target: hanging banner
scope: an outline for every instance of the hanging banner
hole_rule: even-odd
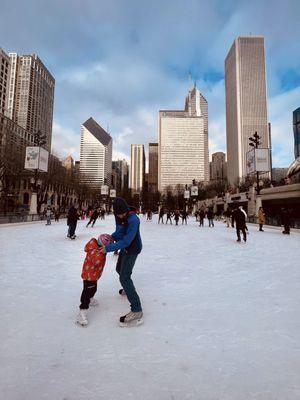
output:
[[[25,164],[24,168],[27,169],[32,170],[36,169],[40,171],[47,172],[48,170],[48,164],[49,152],[44,149],[40,147],[36,146],[28,146],[27,148],[26,146]]]
[[[198,196],[198,186],[192,186],[191,189],[191,196]]]
[[[265,148],[257,148],[259,149],[255,149],[255,162],[256,172],[269,172],[270,170],[270,164],[269,149]]]
[[[26,147],[25,163],[25,167],[23,168],[31,170],[34,169],[38,169],[39,163],[39,147]]]
[[[106,185],[102,185],[101,188],[101,195],[108,195],[109,187]]]
[[[184,197],[185,199],[189,199],[190,198],[190,194],[189,190],[185,190],[184,193]]]
[[[48,164],[49,152],[42,148],[40,148],[39,155],[39,164],[38,168],[40,171],[47,172],[48,170]]]
[[[255,150],[253,147],[253,149],[247,152],[246,155],[246,173],[249,174],[255,173]]]
[[[116,196],[116,190],[115,189],[111,189],[110,192],[110,196],[111,198],[115,198]]]

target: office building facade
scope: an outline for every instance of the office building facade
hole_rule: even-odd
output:
[[[144,187],[145,173],[145,156],[144,145],[140,144],[131,144],[131,154],[130,177],[130,187],[134,193],[140,193]]]
[[[210,180],[213,181],[221,181],[226,179],[227,177],[227,171],[226,158],[225,153],[221,152],[217,152],[212,154],[212,160],[210,163]]]
[[[80,160],[80,172],[82,181],[91,187],[100,191],[101,185],[105,184],[110,185],[111,181],[112,165],[112,138],[92,117],[82,124],[81,129]]]
[[[191,184],[193,180],[205,182],[209,181],[209,165],[208,142],[208,106],[206,100],[195,85],[189,92],[186,101],[184,111],[161,110],[159,113],[159,135],[158,168],[158,187],[160,191],[175,190],[177,185],[187,185]]]
[[[158,191],[158,143],[149,143],[149,162],[148,183],[148,188],[149,192],[153,192],[154,193]]]
[[[300,107],[293,112],[293,122],[294,140],[294,151],[295,159],[299,157],[300,157]]]
[[[6,116],[8,116],[8,97],[9,88],[10,66],[10,59],[8,55],[0,48],[0,113]]]
[[[19,55],[16,53],[9,53],[11,66],[9,86],[8,105],[8,117],[10,118],[20,126],[29,131],[33,134],[39,131],[46,137],[46,143],[45,148],[49,151],[51,150],[53,115],[55,80],[46,67],[36,54],[28,55]]]
[[[235,185],[239,180],[247,175],[246,170],[246,154],[251,148],[249,145],[249,137],[252,137],[256,131],[261,138],[260,148],[270,148],[267,106],[267,96],[266,77],[265,54],[264,38],[260,36],[248,36],[246,37],[238,37],[234,42],[225,60],[226,115],[227,160],[227,172],[228,180],[231,185]]]

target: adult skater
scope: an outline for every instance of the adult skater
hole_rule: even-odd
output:
[[[92,214],[88,223],[86,226],[87,228],[92,222],[92,227],[94,227],[94,225],[99,216],[99,213],[97,209],[95,209]]]
[[[265,214],[263,208],[264,207],[259,207],[258,214],[258,219],[259,227],[259,231],[265,231],[263,230],[263,226],[265,223]]]
[[[246,220],[245,213],[237,206],[233,212],[232,213],[232,217],[235,223],[237,236],[237,242],[241,242],[241,238],[240,231],[242,231],[243,235],[243,239],[245,243],[247,239],[246,230]]]
[[[161,210],[159,212],[159,217],[158,222],[159,224],[161,220],[163,225],[164,222],[163,221],[164,214],[164,211],[162,207]]]
[[[204,223],[205,213],[203,209],[201,209],[199,213],[199,226],[204,226]]]
[[[174,213],[174,218],[176,226],[178,226],[178,222],[180,217],[180,212],[177,208]]]
[[[150,220],[148,221],[152,221],[152,213],[151,209],[148,209],[147,212],[147,221]]]
[[[182,223],[183,225],[185,221],[186,226],[187,224],[188,213],[187,212],[184,208],[181,213]]]
[[[231,212],[229,208],[227,208],[227,209],[224,213],[223,215],[225,216],[225,221],[227,225],[227,229],[228,228],[230,227],[231,217]]]
[[[168,210],[167,213],[166,225],[168,222],[169,219],[171,226],[172,224],[172,219],[171,218],[172,214],[170,210]]]
[[[286,208],[282,207],[281,210],[281,224],[284,225],[284,230],[281,232],[284,234],[290,234],[290,227],[291,223],[290,214],[288,210]]]
[[[209,223],[209,227],[214,227],[214,213],[212,209],[213,208],[209,208],[207,212],[207,216]]]
[[[104,253],[109,252],[113,252],[116,250],[121,250],[117,262],[116,270],[119,275],[119,279],[123,289],[118,292],[122,295],[125,293],[130,303],[131,311],[127,314],[120,317],[120,326],[129,326],[140,325],[143,321],[143,315],[141,303],[131,278],[132,272],[138,255],[142,249],[142,244],[139,227],[140,227],[140,221],[135,211],[131,209],[123,198],[118,197],[114,199],[113,207],[116,223],[116,231],[111,235],[116,243],[105,246],[100,251]]]
[[[47,206],[46,215],[47,221],[46,225],[51,225],[51,219],[52,211],[50,206]]]
[[[69,210],[67,218],[67,225],[69,226],[68,233],[67,237],[71,239],[75,239],[76,235],[75,234],[77,223],[79,216],[76,208],[72,205],[70,209]]]

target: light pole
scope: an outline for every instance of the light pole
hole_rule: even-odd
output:
[[[32,191],[30,203],[30,207],[29,214],[33,215],[37,214],[37,207],[38,183],[38,169],[39,165],[34,170],[34,176],[31,180],[32,186]],[[44,134],[39,130],[33,135],[34,137],[34,144],[39,147],[40,147],[46,144],[46,135]]]
[[[262,143],[259,141],[261,138],[256,131],[253,136],[249,138],[249,145],[255,149],[258,149],[258,146]],[[256,189],[258,196],[260,192],[259,183],[259,173],[260,172],[256,171],[256,182],[257,184]]]

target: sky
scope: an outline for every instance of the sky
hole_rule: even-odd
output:
[[[4,51],[25,54],[37,53],[56,79],[52,148],[53,152],[63,158],[71,154],[76,161],[79,157],[81,124],[92,116],[113,137],[113,159],[126,157],[129,161],[131,143],[144,143],[147,156],[149,142],[157,142],[158,110],[163,109],[183,109],[186,95],[191,84],[190,75],[208,101],[209,113],[209,152],[226,151],[225,89],[224,84],[224,60],[235,38],[244,35],[261,35],[265,36],[269,119],[272,129],[273,167],[286,167],[294,160],[292,119],[292,112],[300,106],[300,0],[287,0],[283,3],[275,0],[206,0],[109,0],[30,0],[24,1],[0,0],[0,46]]]

